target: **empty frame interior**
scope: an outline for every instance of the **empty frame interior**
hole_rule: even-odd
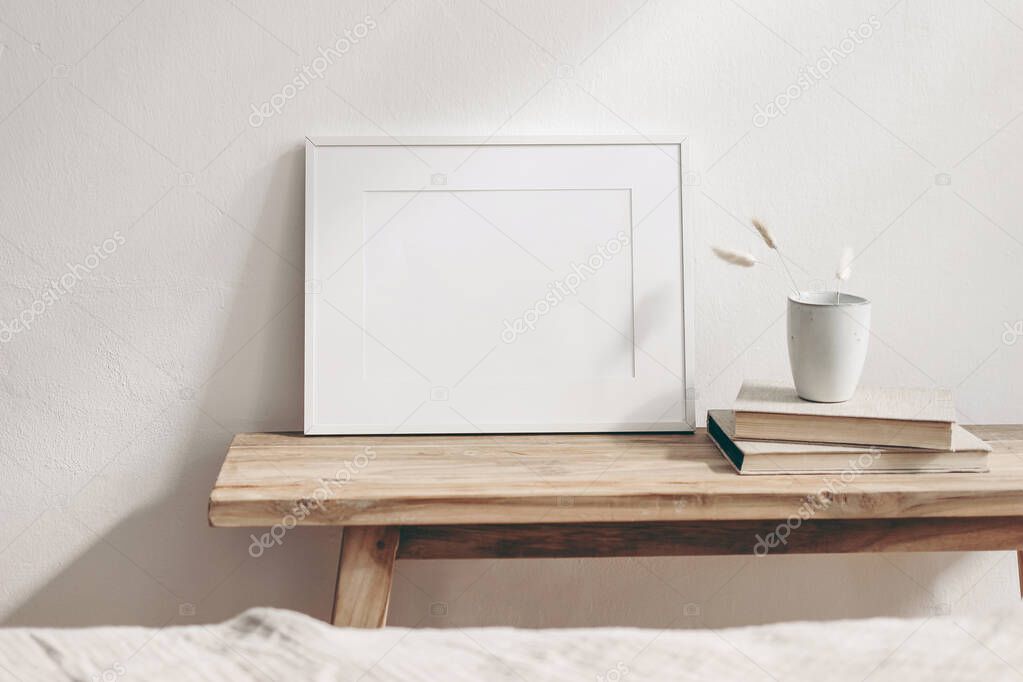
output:
[[[692,406],[686,392],[686,321],[680,184],[682,148],[681,142],[591,141],[469,142],[440,140],[400,146],[392,141],[311,140],[307,149],[306,433],[455,433],[573,431],[685,431],[693,428]]]

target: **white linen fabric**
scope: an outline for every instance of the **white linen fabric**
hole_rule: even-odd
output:
[[[532,630],[505,628],[354,630],[334,627],[298,613],[258,607],[222,624],[162,628],[106,627],[80,629],[0,629],[0,680],[150,681],[299,680],[424,680],[467,681],[576,680],[618,682],[646,680],[742,680],[1023,680],[1023,610],[1016,608],[987,616],[788,623],[724,629],[670,630],[611,628]]]

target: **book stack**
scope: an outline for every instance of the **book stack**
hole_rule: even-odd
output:
[[[851,400],[840,403],[815,403],[800,399],[790,385],[766,382],[744,382],[733,409],[708,411],[708,433],[726,458],[740,474],[760,474],[937,472],[983,472],[988,470],[989,445],[955,423],[955,410],[951,392],[945,389],[861,387]]]

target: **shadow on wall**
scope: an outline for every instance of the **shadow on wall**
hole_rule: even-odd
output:
[[[876,555],[840,555],[753,557],[676,557],[632,559],[509,559],[493,561],[441,560],[399,562],[388,621],[391,626],[440,628],[481,626],[568,627],[722,628],[785,621],[822,621],[849,618],[928,616],[955,612],[955,603],[931,596],[888,561],[903,564],[909,555],[891,554],[885,560]],[[938,576],[966,558],[956,554],[929,554],[926,571]]]
[[[179,387],[178,398],[151,424],[62,511],[79,531],[67,543],[90,538],[87,550],[65,560],[59,573],[14,610],[5,624],[12,626],[160,625],[220,621],[252,606],[274,606],[302,611],[319,618],[328,618],[339,549],[339,532],[324,528],[291,529],[280,546],[251,551],[251,533],[261,534],[261,529],[215,529],[208,526],[206,513],[209,494],[234,430],[302,430],[302,288],[281,314],[242,347],[231,329],[245,324],[236,295],[225,299],[221,340],[213,377],[183,377],[200,388]],[[303,253],[304,150],[297,146],[271,165],[274,186],[289,188],[267,199],[275,220],[290,216],[286,232],[277,225],[271,232],[286,234],[281,253]],[[249,238],[241,284],[266,279],[252,254],[267,247]],[[239,229],[225,218],[220,229]],[[257,234],[268,226],[260,219]],[[55,546],[51,556],[67,551]],[[301,283],[301,260],[295,274]]]

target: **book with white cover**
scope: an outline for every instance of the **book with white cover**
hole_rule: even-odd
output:
[[[839,403],[818,403],[800,399],[792,386],[783,383],[748,381],[743,384],[734,406],[737,437],[744,439],[871,445],[886,447],[904,446],[949,451],[952,447],[952,426],[955,420],[955,410],[951,390],[936,388],[900,388],[860,387],[850,400]]]
[[[710,410],[708,414],[708,434],[735,469],[742,474],[778,474],[843,473],[847,471],[862,473],[927,472],[983,472],[988,470],[988,454],[991,449],[987,443],[958,425],[953,426],[953,449],[945,451],[901,447],[883,448],[845,445],[755,441],[738,439],[735,435],[734,413],[730,410]]]

